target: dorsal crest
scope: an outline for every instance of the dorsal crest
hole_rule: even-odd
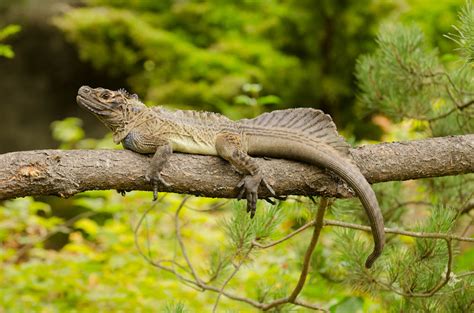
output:
[[[266,113],[252,119],[245,119],[238,122],[243,124],[263,127],[267,128],[282,129],[296,133],[314,141],[321,142],[330,146],[342,156],[351,159],[349,150],[350,146],[338,133],[336,127],[331,117],[320,110],[309,108],[297,108],[295,109],[279,110]]]

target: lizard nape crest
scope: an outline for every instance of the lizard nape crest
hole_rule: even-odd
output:
[[[153,198],[156,199],[160,184],[166,186],[170,185],[161,177],[161,171],[168,161],[173,152],[179,152],[219,156],[229,162],[243,177],[237,186],[240,190],[239,199],[244,196],[247,200],[247,210],[252,218],[255,214],[259,187],[267,188],[274,197],[276,195],[254,157],[256,156],[282,158],[303,162],[329,169],[343,179],[353,188],[363,205],[368,217],[374,240],[374,249],[364,264],[368,269],[381,254],[385,243],[384,222],[375,193],[351,157],[349,146],[338,133],[331,117],[319,110],[308,108],[289,109],[265,113],[253,119],[233,121],[220,114],[187,110],[170,111],[163,108],[147,108],[135,95],[131,95],[123,90],[113,91],[101,88],[92,88],[84,86],[79,89],[77,100],[78,104],[98,117],[113,133],[115,143],[122,142],[124,147],[139,153],[154,153],[153,158],[144,176],[153,185]]]

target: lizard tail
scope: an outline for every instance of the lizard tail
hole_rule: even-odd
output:
[[[385,237],[383,217],[375,194],[370,185],[362,174],[359,169],[354,166],[348,165],[352,168],[348,170],[347,164],[339,165],[335,164],[336,162],[331,160],[330,165],[325,165],[330,169],[340,176],[342,178],[351,186],[358,196],[364,208],[371,226],[374,242],[374,248],[372,253],[368,257],[365,263],[365,268],[371,268],[376,259],[381,255],[385,242]]]
[[[277,135],[275,130],[268,131],[263,128],[256,131],[253,135],[251,130],[247,129],[248,134],[248,151],[249,155],[258,156],[265,156],[289,159],[300,161],[327,168],[334,172],[348,183],[359,197],[367,215],[372,231],[374,242],[374,247],[373,251],[366,260],[365,267],[369,269],[381,254],[385,243],[385,237],[383,217],[380,210],[377,199],[373,190],[357,166],[348,159],[342,157],[329,146],[321,144],[304,136],[286,131],[279,131]]]

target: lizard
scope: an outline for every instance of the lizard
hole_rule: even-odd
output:
[[[275,193],[257,164],[255,157],[268,157],[288,159],[306,163],[328,169],[348,183],[358,196],[367,214],[374,241],[374,249],[365,262],[365,267],[370,268],[382,252],[385,243],[384,220],[375,193],[351,157],[349,144],[338,133],[332,118],[320,110],[309,108],[297,108],[268,112],[251,119],[245,119],[234,121],[218,113],[189,110],[178,110],[172,111],[159,106],[149,107],[142,103],[136,94],[131,94],[123,89],[115,91],[102,88],[92,88],[88,86],[81,86],[76,99],[79,106],[92,113],[112,131],[115,144],[122,144],[125,148],[141,154],[153,154],[151,162],[145,173],[145,179],[153,185],[153,198],[156,200],[159,185],[171,186],[160,174],[173,152],[219,156],[230,163],[243,177],[237,186],[240,190],[239,199],[245,195],[247,202],[247,211],[254,217],[258,196],[257,189],[261,186],[266,188],[276,197]]]

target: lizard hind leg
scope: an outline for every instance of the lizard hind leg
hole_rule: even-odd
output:
[[[237,198],[240,199],[245,195],[247,200],[247,210],[250,214],[251,218],[253,218],[255,214],[258,197],[258,189],[260,185],[266,187],[273,196],[276,196],[274,190],[264,178],[262,173],[255,159],[249,156],[242,147],[241,139],[239,134],[227,132],[222,132],[216,136],[216,149],[220,157],[226,160],[244,176],[237,186],[237,188],[240,188],[240,192]]]

